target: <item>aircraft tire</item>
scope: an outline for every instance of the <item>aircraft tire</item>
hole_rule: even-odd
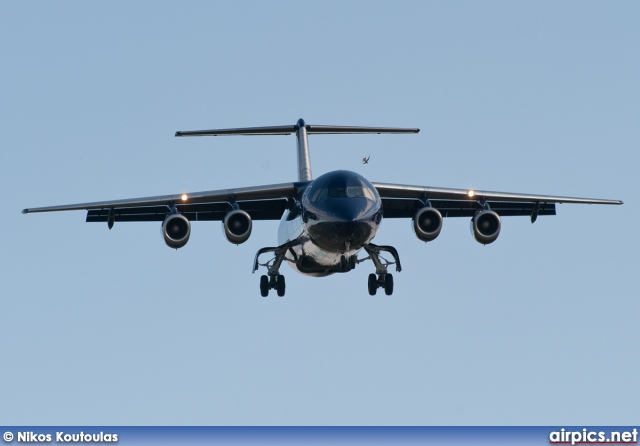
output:
[[[376,295],[376,294],[378,287],[377,277],[376,274],[372,273],[368,276],[368,290],[370,295],[372,296]]]
[[[392,295],[393,291],[393,278],[392,274],[386,274],[385,278],[384,283],[385,294],[388,296]]]
[[[282,275],[278,275],[276,285],[277,289],[277,293],[279,297],[283,297],[285,294],[286,285],[285,281],[285,277]]]
[[[260,279],[260,288],[261,296],[263,297],[267,297],[269,293],[269,280],[267,276],[266,275],[262,275]]]

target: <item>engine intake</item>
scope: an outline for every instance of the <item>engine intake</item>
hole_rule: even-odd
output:
[[[498,238],[501,227],[501,221],[499,216],[496,212],[486,209],[475,214],[471,221],[471,231],[476,241],[484,245],[492,243]]]
[[[250,237],[252,228],[252,220],[249,214],[242,210],[237,209],[229,212],[225,217],[223,223],[223,229],[225,236],[229,242],[236,244],[244,243]]]
[[[165,242],[169,247],[177,249],[183,247],[188,242],[190,235],[190,222],[186,217],[180,214],[172,214],[165,218],[162,224],[162,232]]]
[[[425,207],[417,211],[412,221],[412,226],[417,237],[421,240],[425,242],[433,241],[440,233],[442,228],[443,220],[441,213],[436,209],[432,207]]]

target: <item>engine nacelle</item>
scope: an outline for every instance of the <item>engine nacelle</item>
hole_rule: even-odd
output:
[[[241,244],[248,240],[251,234],[252,226],[252,220],[249,214],[242,210],[237,209],[229,212],[225,217],[223,221],[223,231],[228,241],[235,244]]]
[[[165,218],[162,224],[162,232],[165,242],[169,247],[177,249],[183,247],[188,242],[190,235],[190,222],[186,217],[180,214],[171,214]]]
[[[433,241],[440,233],[442,228],[443,220],[441,213],[436,209],[432,207],[425,207],[417,211],[412,221],[412,226],[417,237],[421,240],[425,242]]]
[[[471,221],[471,231],[476,241],[484,245],[492,243],[498,238],[501,227],[501,221],[499,216],[496,212],[486,209],[475,214]]]

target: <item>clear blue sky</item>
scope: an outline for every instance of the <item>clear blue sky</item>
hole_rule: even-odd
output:
[[[0,418],[3,424],[82,425],[357,425],[636,424],[640,394],[638,256],[638,145],[640,133],[640,2],[192,2],[12,2],[0,4],[1,72],[1,183],[7,196],[0,211],[3,233],[0,243],[2,322],[0,326]],[[414,237],[408,220],[384,221],[375,242],[396,246],[404,263],[392,298],[367,295],[366,279],[373,265],[362,264],[352,273],[316,280],[286,269],[287,297],[259,297],[259,276],[250,272],[255,251],[276,242],[277,222],[256,222],[251,239],[239,248],[225,241],[219,223],[194,223],[188,246],[175,252],[164,245],[157,223],[118,224],[109,232],[105,224],[85,224],[85,212],[21,215],[22,208],[276,183],[297,180],[294,137],[173,138],[176,130],[292,124],[301,117],[311,124],[405,126],[422,128],[418,135],[310,136],[313,175],[340,168],[358,171],[372,181],[530,193],[622,199],[624,206],[559,205],[556,217],[542,217],[532,226],[527,218],[505,218],[499,240],[486,248],[472,240],[467,219],[447,219],[439,240],[425,245]]]

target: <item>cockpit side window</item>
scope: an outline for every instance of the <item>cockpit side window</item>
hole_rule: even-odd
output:
[[[319,202],[324,200],[327,198],[328,192],[327,188],[320,188],[315,191],[315,192],[311,198],[311,202]]]
[[[374,193],[370,188],[365,186],[364,188],[363,186],[363,191],[364,195],[367,199],[371,201],[375,201],[376,199]]]

